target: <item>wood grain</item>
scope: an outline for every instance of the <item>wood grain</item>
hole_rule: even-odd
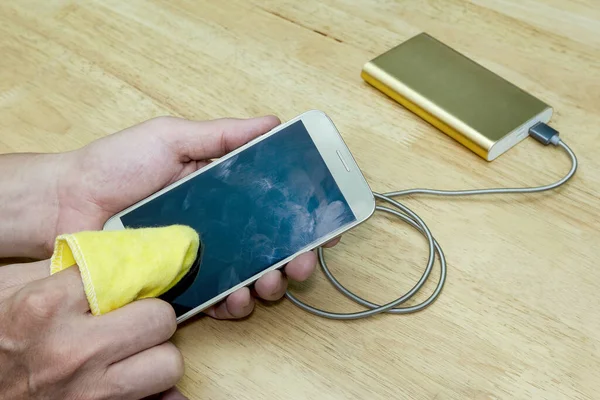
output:
[[[552,194],[458,199],[417,198],[406,200],[429,224],[448,256],[449,280],[440,300],[424,312],[410,316],[386,316],[347,324],[315,318],[284,302],[260,305],[251,318],[234,323],[200,319],[181,327],[174,340],[185,356],[187,372],[180,389],[194,399],[433,399],[484,399],[503,398],[592,399],[600,392],[600,304],[599,297],[600,189],[600,8],[596,0],[472,0],[440,0],[212,1],[174,0],[36,1],[0,2],[0,152],[69,150],[156,115],[169,114],[198,119],[253,116],[272,113],[286,120],[310,108],[327,111],[339,128],[375,191],[417,187],[466,188],[539,184],[555,180],[568,169],[568,160],[558,151],[527,141],[492,163],[486,163],[361,81],[359,71],[366,61],[415,34],[426,31],[556,107],[553,124],[578,154],[582,167],[572,183]],[[425,244],[415,231],[379,216],[345,236],[341,245],[327,254],[341,282],[376,301],[390,300],[413,284],[425,261]],[[302,299],[333,310],[355,309],[317,274],[306,284],[295,287]]]

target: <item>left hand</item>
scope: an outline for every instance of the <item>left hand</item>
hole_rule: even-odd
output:
[[[156,118],[93,142],[74,152],[63,154],[60,161],[65,167],[62,171],[62,181],[58,188],[58,216],[55,230],[46,244],[48,249],[52,249],[54,237],[59,234],[87,230],[101,230],[108,218],[144,198],[206,165],[211,160],[222,156],[277,126],[280,122],[277,117],[269,116],[245,120],[227,119],[198,122],[169,117]],[[282,271],[276,270],[263,275],[254,285],[256,294],[266,300],[277,300],[283,296],[287,288],[287,277],[297,281],[306,280],[315,269],[317,259],[314,251],[301,255],[289,263]],[[243,288],[228,296],[226,300],[206,310],[206,314],[219,319],[241,318],[250,314],[255,305],[249,288]]]

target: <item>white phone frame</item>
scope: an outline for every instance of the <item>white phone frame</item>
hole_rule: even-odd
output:
[[[313,141],[338,186],[356,217],[355,221],[329,234],[316,242],[310,244],[296,253],[189,311],[176,319],[180,323],[215,304],[237,290],[249,285],[268,272],[282,267],[298,255],[311,250],[329,241],[365,221],[375,212],[375,199],[367,182],[337,129],[329,117],[321,111],[312,110],[276,127],[272,130],[210,164],[155,193],[111,217],[104,225],[104,230],[121,230],[125,228],[120,218],[133,210],[230,158],[291,125],[301,120]]]

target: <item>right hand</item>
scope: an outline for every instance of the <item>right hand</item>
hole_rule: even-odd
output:
[[[91,316],[77,266],[49,276],[49,261],[33,263],[0,267],[0,399],[91,399],[139,399],[160,393],[162,399],[177,400],[186,398],[173,388],[182,376],[184,369],[183,358],[175,346],[168,341],[176,329],[175,313],[169,304],[157,299],[141,299],[102,316]]]

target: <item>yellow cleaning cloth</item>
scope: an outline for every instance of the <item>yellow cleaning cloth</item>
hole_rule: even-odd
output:
[[[51,275],[77,264],[80,271],[86,296],[93,315],[100,315],[123,306],[137,299],[157,297],[166,292],[175,285],[186,275],[196,258],[199,247],[199,237],[195,230],[187,226],[176,225],[162,228],[129,229],[118,231],[90,231],[61,235],[57,237],[51,263]]]

